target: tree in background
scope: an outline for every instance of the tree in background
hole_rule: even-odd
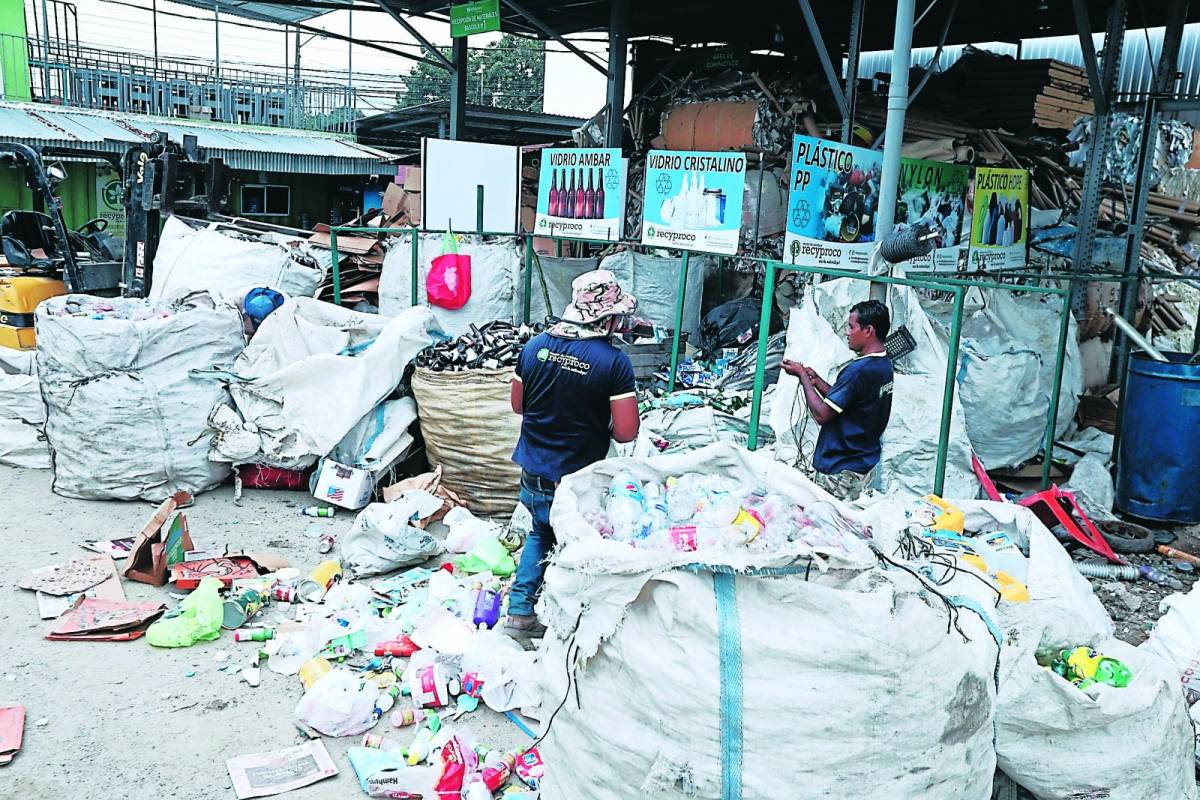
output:
[[[484,48],[475,48],[468,51],[466,99],[467,103],[542,112],[544,99],[545,63],[544,42],[506,34]],[[396,94],[396,109],[449,99],[450,77],[448,71],[418,62],[403,80],[406,88]],[[439,48],[447,58],[451,57],[451,48]]]

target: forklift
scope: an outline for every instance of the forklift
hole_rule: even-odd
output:
[[[144,297],[148,293],[162,217],[176,212],[199,218],[219,215],[228,187],[228,172],[221,159],[201,160],[194,136],[185,136],[182,146],[170,141],[165,133],[156,132],[149,142],[133,145],[119,158],[110,153],[34,147],[17,143],[0,143],[0,167],[23,169],[24,182],[33,192],[33,210],[13,209],[0,216],[0,347],[31,349],[36,346],[33,320],[35,307],[47,298],[72,292],[107,297]],[[59,162],[46,166],[45,158],[58,155],[93,157],[112,162],[122,177],[126,230],[123,252],[106,232],[107,220],[95,218],[72,231],[64,223],[62,202],[55,191],[67,175]]]

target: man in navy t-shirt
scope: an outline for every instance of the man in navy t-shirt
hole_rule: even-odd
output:
[[[606,457],[610,438],[623,443],[635,439],[639,425],[633,368],[628,357],[608,341],[616,322],[636,309],[636,300],[620,288],[611,272],[597,270],[580,275],[572,284],[573,298],[563,315],[563,321],[527,342],[519,358],[511,391],[512,409],[522,416],[521,434],[512,459],[523,468],[520,499],[533,516],[533,527],[522,552],[509,602],[507,632],[518,637],[536,636],[544,630],[533,613],[543,580],[546,559],[556,540],[548,518],[555,490],[561,478]]]
[[[881,438],[890,418],[893,384],[893,367],[886,353],[885,342],[890,326],[888,310],[880,301],[869,300],[854,305],[850,311],[847,335],[848,345],[858,356],[843,368],[832,386],[803,364],[785,359],[782,365],[784,370],[800,379],[808,409],[821,428],[813,458],[814,480],[832,494],[846,500],[853,500],[874,483],[875,472],[881,456]]]

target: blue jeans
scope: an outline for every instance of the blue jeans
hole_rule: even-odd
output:
[[[530,510],[533,520],[532,529],[525,542],[517,569],[514,585],[510,593],[508,611],[510,615],[530,616],[534,614],[534,606],[540,593],[546,568],[546,560],[556,541],[549,519],[550,510],[554,497],[553,493],[532,488],[523,482],[519,500]]]

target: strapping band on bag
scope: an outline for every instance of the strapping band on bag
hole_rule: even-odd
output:
[[[738,570],[727,565],[696,564],[683,565],[682,569],[692,572],[712,572],[713,578],[718,630],[720,692],[720,731],[722,774],[721,800],[742,800],[743,794],[742,782],[744,745],[743,734],[743,665],[742,640],[737,606],[736,583],[738,575],[757,577],[776,577],[800,574],[808,571],[809,565],[798,566],[757,568]]]

